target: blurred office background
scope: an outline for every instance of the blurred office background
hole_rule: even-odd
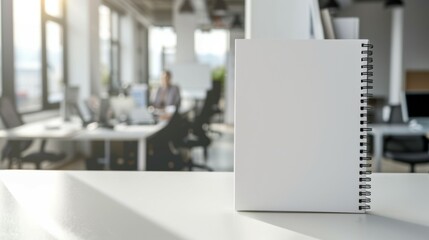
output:
[[[350,17],[358,20],[357,37],[370,39],[374,46],[375,79],[373,123],[385,125],[399,124],[408,125],[408,119],[402,119],[403,95],[408,92],[429,93],[429,2],[420,0],[387,1],[383,0],[293,1],[257,0],[21,0],[1,0],[1,85],[1,97],[14,109],[2,111],[4,128],[10,128],[25,124],[43,122],[44,131],[59,131],[63,125],[49,119],[61,119],[70,123],[82,122],[88,137],[92,128],[104,128],[114,132],[119,125],[134,131],[128,126],[154,127],[144,141],[144,149],[139,141],[112,137],[106,140],[87,137],[77,138],[72,134],[59,140],[54,138],[11,139],[0,134],[3,157],[0,168],[83,170],[136,170],[143,153],[146,170],[192,170],[233,171],[234,111],[234,40],[257,34],[256,28],[260,27],[268,31],[277,31],[279,36],[289,36],[306,21],[310,8],[291,14],[297,2],[305,2],[314,7],[328,8],[332,19]],[[426,134],[397,136],[388,132],[381,137],[383,142],[381,172],[408,172],[412,164],[417,163],[415,172],[429,172]],[[180,88],[180,101],[168,106],[154,106],[157,97],[165,79],[165,70],[169,71],[171,84]],[[397,154],[411,154],[410,161],[401,160]],[[255,108],[255,114],[265,114],[269,125],[270,114]],[[16,115],[23,120],[12,119],[13,124],[4,124],[12,115]],[[303,16],[291,22],[291,15]],[[415,103],[422,109],[422,101]],[[37,154],[32,158],[24,158],[31,154]],[[429,107],[429,102],[424,102],[423,107]],[[424,120],[428,115],[418,117]]]

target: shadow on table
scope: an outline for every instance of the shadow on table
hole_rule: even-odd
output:
[[[283,228],[304,234],[313,237],[321,239],[386,239],[411,239],[416,240],[421,239],[427,240],[429,236],[429,227],[427,226],[416,224],[376,215],[368,214],[340,214],[318,213],[293,213],[257,212],[240,212],[241,215],[245,216]]]
[[[15,188],[10,191],[10,199],[4,199],[0,200],[0,211],[3,206],[13,206],[13,204],[24,206],[25,212],[32,220],[25,229],[20,228],[15,231],[9,232],[6,238],[0,237],[0,239],[54,239],[100,239],[104,240],[131,239],[164,239],[181,240],[182,238],[134,211],[126,206],[72,176],[66,175],[59,177],[49,177],[45,183],[35,185],[37,189],[31,189],[30,183],[25,182],[22,189]],[[15,218],[12,223],[8,223],[9,220],[5,220],[2,212],[0,218],[0,231],[5,222],[7,228],[21,224],[21,218],[15,213],[19,212],[15,209],[9,211],[9,217]],[[13,237],[17,234],[24,234],[28,229],[32,230],[34,228],[38,235],[29,237],[19,238]],[[7,193],[1,191],[8,191],[6,183],[3,188],[0,181],[0,196],[7,196]]]
[[[94,188],[71,176],[66,176],[66,182],[64,186],[70,185],[69,194],[62,194],[62,196],[71,196],[75,192],[81,193],[74,196],[74,199],[63,201],[65,204],[64,209],[81,209],[71,214],[72,216],[63,224],[66,226],[80,226],[83,231],[76,231],[76,234],[83,239],[94,239],[93,235],[98,239],[164,239],[181,240],[182,238],[169,231],[134,211]]]

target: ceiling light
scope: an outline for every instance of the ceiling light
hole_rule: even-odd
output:
[[[214,16],[225,16],[227,11],[227,5],[225,1],[226,0],[215,0],[213,6],[213,8],[212,12]]]
[[[194,13],[194,8],[192,3],[191,0],[184,0],[182,4],[179,9],[179,12],[182,13]]]

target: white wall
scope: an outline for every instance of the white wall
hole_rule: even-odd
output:
[[[272,38],[295,39],[308,39],[311,37],[310,32],[311,21],[310,12],[310,5],[309,0],[246,0],[245,4],[246,12],[246,18],[245,22],[246,32],[246,38]]]
[[[339,16],[356,16],[360,18],[360,32],[361,38],[369,38],[374,45],[374,82],[374,94],[379,97],[388,97],[389,85],[389,71],[391,24],[391,19],[390,12],[384,6],[384,1],[369,2],[369,1],[351,4],[345,7],[339,12]],[[415,0],[405,0],[404,23],[404,70],[429,70],[429,1]]]
[[[100,62],[99,57],[99,34],[98,25],[99,21],[98,16],[98,8],[101,0],[93,0],[89,1],[85,0],[75,0],[71,1],[67,1],[67,32],[68,73],[68,77],[69,85],[80,86],[80,95],[83,97],[87,97],[91,94],[97,94],[99,89],[100,75],[99,66]]]

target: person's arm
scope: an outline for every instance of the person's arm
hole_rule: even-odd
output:
[[[175,95],[174,104],[175,106],[179,106],[181,101],[180,88],[177,86],[175,86]]]
[[[156,91],[155,97],[153,102],[151,104],[153,107],[158,108],[160,104],[160,89],[159,87]]]

